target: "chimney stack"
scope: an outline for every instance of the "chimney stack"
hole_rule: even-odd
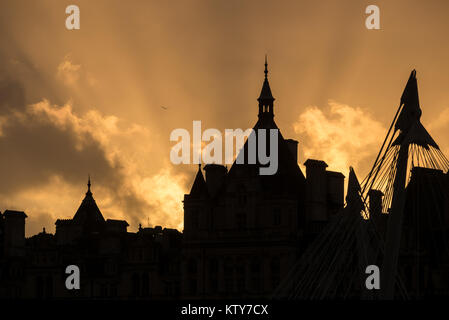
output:
[[[318,221],[322,222],[327,221],[328,216],[327,211],[327,180],[326,167],[328,166],[324,161],[309,159],[304,164],[306,167],[306,177],[307,199],[307,219],[310,221]]]
[[[4,246],[5,254],[9,256],[23,256],[25,253],[24,249],[25,245],[25,220],[27,217],[26,213],[20,211],[6,210],[3,215],[4,219]]]
[[[369,207],[370,215],[378,216],[382,214],[382,199],[384,194],[379,190],[372,189],[368,192],[369,200]]]

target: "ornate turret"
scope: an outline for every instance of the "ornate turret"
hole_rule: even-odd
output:
[[[267,58],[265,55],[265,71],[264,69],[265,76],[262,88],[260,95],[258,99],[259,105],[259,111],[258,115],[259,119],[266,118],[270,118],[272,119],[274,115],[273,110],[273,103],[275,99],[273,98],[271,90],[268,79],[268,71],[267,66],[268,66],[267,62]]]

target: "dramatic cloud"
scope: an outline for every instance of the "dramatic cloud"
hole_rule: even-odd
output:
[[[152,177],[136,180],[136,189],[148,202],[153,204],[158,209],[158,214],[152,219],[154,224],[169,226],[177,228],[182,231],[183,227],[183,207],[182,202],[183,196],[187,191],[184,186],[189,177],[179,175],[175,175],[168,169],[164,169],[159,173]]]
[[[367,111],[359,107],[353,107],[333,101],[329,101],[329,107],[323,110],[315,106],[308,107],[298,118],[294,125],[295,132],[301,136],[302,147],[305,158],[322,159],[329,165],[329,169],[342,172],[346,175],[349,165],[361,170],[360,174],[365,174],[381,144],[383,138],[386,134],[386,130],[382,124],[378,121]]]
[[[69,54],[64,59],[59,65],[57,70],[57,74],[60,79],[67,85],[72,85],[76,83],[79,79],[80,77],[80,71],[81,65],[74,64]]]
[[[171,131],[177,128],[192,130],[192,120],[202,120],[203,129],[250,128],[257,120],[258,98],[263,80],[264,53],[268,54],[269,81],[276,101],[274,107],[275,119],[284,137],[298,137],[301,163],[304,156],[326,160],[331,169],[342,170],[346,175],[348,165],[355,165],[360,177],[368,171],[392,118],[411,70],[417,68],[424,119],[442,121],[429,130],[442,149],[448,152],[449,138],[441,108],[448,105],[449,73],[441,71],[449,69],[449,42],[441,41],[449,25],[446,15],[448,2],[412,2],[404,0],[383,2],[382,33],[366,30],[363,17],[366,6],[363,2],[322,0],[317,7],[313,2],[260,0],[256,7],[252,1],[217,1],[201,0],[190,2],[136,1],[131,5],[124,1],[96,0],[80,0],[82,22],[80,30],[68,31],[64,24],[66,3],[52,0],[28,1],[26,11],[20,1],[0,0],[0,152],[0,210],[14,208],[28,212],[27,235],[40,230],[45,225],[51,232],[55,218],[71,218],[85,193],[87,173],[91,174],[95,198],[106,217],[127,219],[134,231],[140,223],[160,224],[169,227],[182,227],[182,194],[189,191],[197,169],[195,165],[172,165],[169,161]],[[365,106],[370,109],[326,106],[329,96],[350,106]],[[409,32],[403,33],[404,21],[423,21],[419,24],[406,24]]]
[[[6,183],[0,184],[0,203],[8,207],[27,211],[34,218],[29,220],[30,230],[41,229],[35,225],[45,222],[48,231],[53,229],[53,223],[49,225],[50,218],[67,218],[73,215],[76,209],[73,205],[73,200],[66,199],[63,195],[79,193],[74,199],[80,198],[79,185],[84,187],[88,173],[92,174],[96,198],[106,217],[128,220],[134,230],[139,223],[149,220],[151,224],[161,224],[171,227],[182,227],[182,196],[184,191],[179,172],[175,175],[168,169],[163,169],[153,177],[148,177],[139,173],[139,165],[143,156],[146,161],[151,161],[151,135],[147,128],[121,121],[116,116],[105,116],[95,109],[90,110],[82,116],[75,113],[70,102],[62,106],[53,105],[47,100],[24,106],[23,90],[18,84],[2,82],[0,92],[2,99],[0,149],[5,151],[0,160],[0,175]],[[64,205],[71,205],[72,213]],[[59,212],[49,212],[50,208]]]

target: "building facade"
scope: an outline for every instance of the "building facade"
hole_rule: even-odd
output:
[[[270,297],[284,276],[285,277],[306,248],[337,211],[344,206],[344,176],[340,173],[326,170],[327,164],[323,161],[309,159],[305,162],[306,177],[298,166],[297,151],[298,142],[291,139],[284,139],[274,120],[274,100],[268,80],[267,64],[265,64],[265,76],[258,102],[258,119],[253,129],[278,129],[278,171],[273,175],[259,175],[260,163],[248,164],[248,141],[240,152],[245,160],[243,164],[234,163],[229,170],[224,166],[216,164],[208,164],[204,166],[205,178],[200,166],[189,194],[184,196],[184,233],[182,277],[182,288],[183,296],[189,298],[249,298]]]
[[[0,298],[31,298],[46,299],[50,298],[85,299],[170,299],[180,298],[180,264],[182,235],[178,230],[159,227],[145,228],[140,227],[136,233],[127,232],[128,222],[120,220],[104,219],[92,195],[89,181],[86,195],[73,219],[57,220],[55,234],[47,233],[44,228],[42,232],[29,238],[25,238],[25,225],[26,213],[8,210],[0,215]],[[65,271],[68,265],[77,265],[80,270],[80,290],[68,290],[64,284],[68,275]]]

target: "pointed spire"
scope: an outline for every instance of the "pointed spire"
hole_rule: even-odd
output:
[[[439,147],[421,123],[420,120],[422,113],[419,101],[418,88],[416,74],[416,70],[412,70],[401,98],[400,102],[402,109],[395,124],[395,129],[400,130],[400,134],[393,143],[393,145],[407,145],[414,144],[419,145],[425,148],[432,146],[437,149],[439,149]]]
[[[268,70],[267,66],[268,66],[267,60],[267,56],[265,53],[265,68],[264,72],[265,76],[265,79],[267,79]]]
[[[258,99],[259,103],[259,115],[258,113],[259,118],[265,114],[269,114],[271,118],[273,115],[273,103],[275,99],[273,98],[271,90],[268,79],[268,70],[267,55],[265,55],[265,62],[264,67],[265,65],[264,73],[265,75],[263,84],[262,89],[260,95]]]
[[[73,219],[76,222],[83,222],[87,221],[94,222],[103,222],[105,221],[93,197],[91,190],[91,182],[90,175],[88,175],[88,184],[87,182],[88,189],[86,193],[85,198],[83,199],[81,204],[74,216]]]
[[[91,186],[91,183],[90,174],[88,174],[88,184],[87,182],[88,189],[86,195],[92,195],[91,188],[90,190]]]
[[[412,70],[412,71],[408,80],[405,88],[401,97],[400,103],[403,107],[394,127],[400,130],[403,132],[407,132],[410,128],[414,124],[420,120],[422,112],[420,108],[416,75],[416,70]]]
[[[363,201],[360,194],[361,190],[361,188],[357,177],[353,168],[354,167],[350,167],[350,170],[348,180],[348,185],[346,198],[347,206],[359,214],[361,210],[362,210],[364,206]]]
[[[198,165],[198,170],[193,184],[190,193],[191,196],[200,196],[203,194],[207,194],[207,188],[205,180],[201,170],[201,164]]]

